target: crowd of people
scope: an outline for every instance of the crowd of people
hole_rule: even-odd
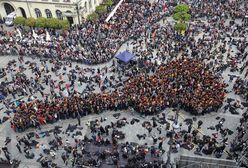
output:
[[[127,86],[123,88],[126,90],[125,95],[130,95],[128,99],[136,101],[136,111],[142,112],[145,114],[154,114],[166,107],[174,107],[178,105],[182,108],[194,114],[200,114],[205,113],[209,111],[214,111],[221,107],[223,101],[225,96],[225,92],[224,91],[225,85],[221,83],[217,76],[212,75],[212,73],[208,71],[208,67],[200,61],[192,59],[182,58],[183,59],[174,60],[167,64],[160,65],[157,71],[154,75],[148,76],[139,76],[131,78],[126,81]]]
[[[229,151],[241,167],[246,167],[247,165],[245,159],[246,158],[248,157],[247,153],[248,149],[247,139],[248,135],[247,129],[248,127],[248,111],[246,111],[242,116],[240,120],[240,123],[236,130],[237,132],[237,134],[233,141],[231,143],[230,151]],[[244,160],[242,158],[243,156]]]
[[[64,130],[59,126],[55,126],[53,129],[39,133],[35,132],[30,132],[23,136],[16,136],[17,141],[16,146],[19,152],[24,154],[27,159],[34,159],[34,157],[39,158],[35,161],[39,162],[42,167],[60,167],[55,160],[56,156],[62,159],[64,166],[80,167],[86,166],[95,167],[114,167],[119,166],[125,168],[132,168],[136,167],[145,168],[154,167],[158,168],[164,163],[161,158],[165,151],[162,149],[163,138],[157,139],[153,146],[149,146],[148,144],[140,145],[138,143],[126,141],[125,143],[118,142],[125,140],[125,133],[119,130],[121,127],[125,127],[129,123],[125,117],[121,117],[121,115],[113,115],[116,119],[110,123],[103,118],[90,121],[86,124],[90,131],[90,133],[81,139],[76,137],[82,134],[83,127],[80,122],[75,125],[71,124]],[[40,143],[40,138],[44,138],[49,136],[51,138],[47,145],[41,142]],[[31,150],[37,148],[42,152],[38,155]],[[10,139],[6,137],[6,145],[9,144]],[[65,134],[73,135],[64,139]],[[130,124],[134,125],[133,118]],[[6,153],[8,157],[8,149]],[[105,125],[107,121],[109,124]]]
[[[28,31],[16,29],[14,32],[4,32],[0,33],[0,55],[15,54],[26,56],[35,56],[49,58],[69,59],[72,60],[87,64],[98,64],[107,62],[112,58],[124,42],[131,39],[136,39],[145,33],[146,27],[148,27],[162,18],[165,14],[163,11],[163,3],[144,1],[140,0],[138,1],[124,1],[115,14],[108,22],[104,22],[108,14],[103,15],[99,20],[93,22],[87,20],[81,25],[70,28],[68,31],[59,33],[59,31],[51,30],[40,30],[37,32],[31,29]]]
[[[225,84],[220,83],[218,77],[212,74],[223,72],[227,66],[235,66],[239,59],[245,60],[247,52],[243,53],[245,45],[245,40],[238,43],[231,36],[227,36],[232,44],[237,46],[240,51],[238,58],[229,57],[230,61],[225,63],[219,57],[218,51],[225,53],[229,56],[231,51],[224,48],[226,47],[221,45],[218,49],[210,52],[213,43],[222,40],[225,46],[227,43],[213,27],[216,23],[213,22],[215,18],[210,18],[209,26],[200,25],[190,25],[184,41],[178,41],[179,36],[172,30],[172,26],[169,24],[163,27],[157,24],[153,24],[150,34],[145,31],[148,50],[148,54],[158,48],[157,59],[153,62],[146,56],[140,59],[142,64],[146,66],[150,63],[154,73],[156,71],[155,75],[139,75],[131,78],[123,83],[124,88],[120,89],[116,89],[111,93],[94,93],[90,94],[85,97],[78,96],[76,92],[71,93],[70,97],[66,98],[60,97],[53,101],[46,100],[42,101],[27,103],[20,103],[18,107],[15,111],[15,116],[12,122],[12,127],[18,130],[24,130],[31,126],[35,126],[49,122],[53,122],[61,118],[66,118],[75,117],[78,115],[83,116],[90,113],[98,113],[104,110],[109,110],[126,109],[131,106],[137,111],[144,114],[153,114],[167,107],[174,106],[179,103],[185,110],[190,111],[195,114],[210,111],[216,111],[222,104],[225,95],[224,90]],[[42,84],[36,84],[41,75],[39,71],[34,71],[36,74],[36,79],[32,78],[26,81],[26,76],[19,73],[17,77],[12,76],[12,80],[15,81],[14,85],[8,85],[4,91],[12,94],[14,98],[17,89],[23,95],[28,95],[27,90],[32,94],[34,90],[38,91],[44,96],[42,89]],[[217,15],[218,22],[218,26],[230,31],[232,35],[240,37],[243,31],[239,25],[229,23],[231,29],[223,24],[223,20],[222,15]],[[201,61],[206,61],[210,62],[206,65],[197,60],[189,59],[179,59],[168,64],[162,65],[156,69],[157,61],[173,60],[177,52],[182,52],[187,57],[194,57],[198,56]],[[148,9],[154,10],[159,13],[161,6],[152,5],[145,1],[139,5],[149,5],[150,8],[145,7],[148,11],[136,16],[148,15],[149,21],[154,22],[159,18],[160,14],[149,17],[150,13]],[[194,36],[197,28],[213,33],[210,39],[204,36],[196,42]],[[124,26],[113,20],[125,16],[117,13],[109,23],[119,27]],[[234,12],[229,14],[236,19],[240,17],[240,10]],[[239,84],[239,86],[234,86],[238,92],[245,94],[244,89],[240,88],[244,84]],[[129,2],[122,5],[128,8],[135,8],[138,3],[132,6]],[[216,65],[216,60],[208,60],[214,56],[221,65]],[[221,9],[225,10],[226,4],[220,4]],[[70,95],[69,86],[66,89],[60,88],[60,91],[67,90]],[[192,12],[200,6],[192,6]],[[50,77],[47,77],[43,80],[48,81]],[[63,42],[67,42],[71,40],[63,40]],[[110,47],[102,47],[106,50]],[[3,68],[2,74],[6,74]],[[136,25],[135,21],[130,23]],[[13,69],[7,67],[8,71]],[[48,72],[47,67],[43,68]],[[38,69],[34,65],[33,69]],[[73,34],[77,31],[72,30]],[[162,39],[168,39],[164,42]],[[176,45],[173,40],[177,41]],[[97,23],[101,23],[101,19]],[[22,47],[27,49],[30,47]],[[162,36],[157,35],[162,33]],[[186,46],[190,47],[187,50]],[[51,54],[49,50],[46,51]],[[200,52],[202,50],[207,52]],[[64,108],[61,108],[62,104]],[[59,111],[54,109],[60,109]]]
[[[246,80],[241,79],[243,78],[237,78],[235,81],[235,83],[233,87],[233,91],[234,90],[236,94],[240,95],[245,99],[246,99],[247,102],[248,100],[248,81]]]
[[[209,72],[207,66],[200,61],[184,58],[182,58],[160,66],[155,74],[148,76],[139,75],[135,77],[130,78],[125,81],[122,88],[117,89],[110,93],[91,93],[83,97],[75,91],[71,93],[69,97],[57,97],[53,100],[48,100],[46,99],[42,101],[38,100],[32,101],[28,103],[20,103],[16,109],[12,123],[12,127],[17,131],[23,131],[30,127],[37,127],[46,123],[52,123],[58,120],[79,117],[94,113],[99,113],[108,110],[122,110],[131,107],[136,111],[146,115],[155,114],[168,107],[173,107],[179,104],[184,109],[194,114],[200,114],[215,110],[215,111],[221,106],[225,96],[224,90],[225,86],[218,78]],[[70,92],[68,87],[68,92]]]
[[[35,40],[31,32],[21,33],[29,38],[24,37],[18,41],[8,33],[2,33],[2,40],[0,44],[0,52],[12,54],[17,51],[20,56],[18,63],[13,61],[0,70],[0,74],[3,80],[1,90],[3,102],[9,113],[14,112],[14,116],[11,120],[11,127],[17,132],[22,132],[31,127],[41,128],[42,125],[71,118],[77,119],[80,126],[80,118],[89,114],[98,114],[104,111],[115,110],[122,110],[135,111],[145,115],[158,114],[167,107],[180,108],[193,114],[202,114],[222,109],[225,97],[231,92],[241,95],[241,102],[234,100],[235,103],[224,106],[224,113],[229,110],[232,114],[240,114],[238,110],[243,113],[246,107],[243,102],[243,98],[247,100],[247,57],[248,53],[247,48],[246,31],[247,20],[245,19],[247,6],[243,1],[204,0],[194,0],[190,2],[192,19],[184,36],[174,31],[173,24],[164,17],[164,3],[160,1],[152,3],[144,1],[125,2],[117,11],[109,23],[103,23],[105,17],[101,17],[99,21],[93,22],[86,21],[84,26],[73,27],[64,35],[57,31],[49,30],[52,41],[43,44],[35,43],[43,40]],[[187,121],[188,130],[173,131],[169,129],[170,125],[165,120],[167,137],[172,139],[172,148],[175,153],[182,147],[191,151],[196,144],[196,155],[214,155],[219,159],[227,149],[228,137],[232,135],[234,131],[224,127],[225,118],[217,117],[217,125],[207,128],[216,132],[211,135],[199,136],[199,131],[193,128],[194,121]],[[113,61],[112,65],[101,68],[81,68],[77,66],[73,67],[71,61],[63,62],[60,58],[67,58],[89,64],[96,64],[109,61],[125,40],[127,48],[137,56],[136,60],[124,65],[117,63]],[[238,132],[237,143],[232,144],[230,158],[237,158],[242,148],[247,146],[242,139],[245,133],[244,125],[247,121],[247,113],[244,113]],[[36,63],[23,61],[24,55],[35,55],[41,58],[41,65]],[[146,124],[149,134],[158,131],[161,135],[162,128],[154,124]],[[105,144],[106,138],[103,142],[101,137],[96,133],[92,140]],[[89,164],[98,164],[98,159],[88,159]],[[28,96],[28,101],[18,100],[18,96]],[[147,134],[139,134],[138,139],[145,139]],[[27,69],[31,69],[32,76],[25,75]],[[44,58],[52,58],[50,66]],[[100,130],[107,135],[109,130],[105,128]],[[124,119],[118,122],[122,125],[128,122]],[[75,154],[74,162],[82,156]],[[123,137],[122,133],[115,131],[118,137]],[[10,103],[7,98],[14,98],[14,103]],[[199,129],[203,123],[198,120],[197,124]],[[86,87],[82,92],[76,89]],[[41,95],[41,99],[37,98],[37,93]],[[12,44],[20,47],[14,49]],[[153,137],[155,144],[158,138]],[[158,24],[154,22],[162,18]],[[236,80],[232,87],[232,79]],[[222,138],[220,142],[218,138],[219,134]],[[67,162],[67,152],[64,157]],[[136,151],[139,158],[141,153]],[[115,144],[115,137],[111,142]],[[45,165],[50,161],[45,160]],[[17,66],[20,61],[21,67]],[[134,158],[133,163],[137,163]],[[11,79],[6,77],[10,75]]]

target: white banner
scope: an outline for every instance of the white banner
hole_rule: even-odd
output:
[[[120,0],[120,1],[116,6],[114,9],[109,15],[105,21],[106,22],[108,22],[115,13],[118,8],[124,0]]]

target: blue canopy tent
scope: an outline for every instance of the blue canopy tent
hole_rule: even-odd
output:
[[[127,51],[123,51],[125,52],[122,52],[115,56],[117,58],[121,61],[125,63],[127,63],[135,57],[135,55]]]

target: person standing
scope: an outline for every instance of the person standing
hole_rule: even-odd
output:
[[[22,153],[21,147],[20,146],[18,142],[16,145],[16,146],[19,152]]]
[[[188,129],[188,133],[191,133],[192,128],[192,124],[189,124]]]
[[[159,150],[162,150],[163,146],[163,140],[160,141],[158,146]]]
[[[81,118],[80,114],[78,112],[77,117],[79,127],[81,124],[80,118]]]
[[[198,129],[200,129],[202,124],[204,123],[200,120],[199,120],[197,124],[198,124]]]

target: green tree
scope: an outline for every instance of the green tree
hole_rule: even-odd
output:
[[[59,29],[60,28],[60,24],[58,19],[53,18],[49,18],[48,20],[47,18],[46,27],[50,28]]]
[[[191,15],[189,13],[190,9],[188,5],[184,4],[180,4],[175,7],[174,12],[173,19],[177,21],[174,27],[176,31],[180,32],[181,33],[185,32],[187,28],[187,24],[186,22],[190,21],[191,17]]]
[[[19,16],[15,18],[14,23],[17,25],[25,25],[26,18]]]
[[[36,22],[35,18],[30,17],[26,19],[25,24],[25,25],[30,27],[34,27]]]
[[[173,15],[173,19],[180,22],[185,22],[190,20],[191,19],[191,15],[187,13],[176,13]]]
[[[185,23],[176,23],[174,27],[176,31],[180,32],[181,33],[185,32],[187,28],[187,24]]]
[[[69,20],[60,20],[59,23],[59,28],[65,30],[69,29],[70,25],[68,21]]]
[[[100,5],[96,7],[96,11],[94,11],[100,15],[105,14],[107,11],[107,7],[104,5]]]
[[[189,6],[185,4],[179,4],[175,7],[174,12],[174,13],[185,12],[183,13],[188,13],[190,10]]]
[[[36,23],[35,26],[38,27],[46,27],[47,22],[46,24],[47,20],[47,19],[43,17],[40,17],[36,19]]]
[[[87,18],[88,20],[95,21],[99,18],[99,15],[95,12],[92,13],[87,16]]]
[[[107,6],[112,6],[113,4],[113,0],[107,0],[103,3]]]

